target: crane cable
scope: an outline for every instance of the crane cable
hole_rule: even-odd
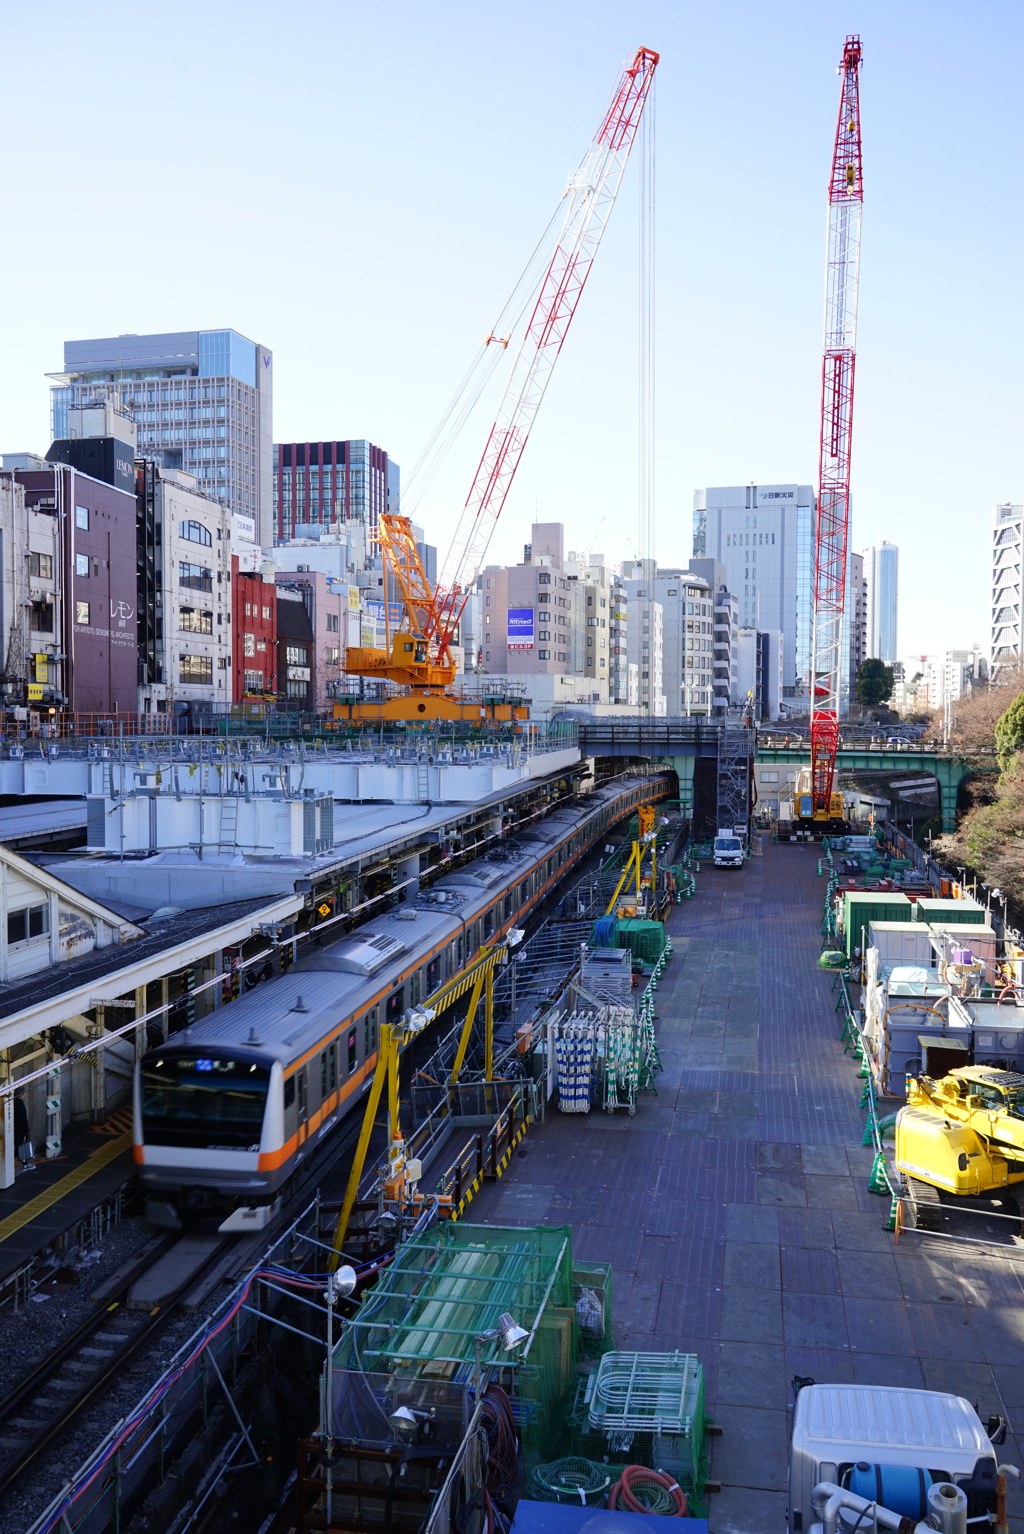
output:
[[[539,268],[541,256],[548,251],[552,231],[560,217],[563,197],[553,211],[545,228],[496,319],[483,345],[475,354],[412,468],[395,511],[411,517],[422,501],[454,444],[479,402],[508,348],[508,342],[535,300],[542,273]]]
[[[654,637],[653,633],[655,536],[654,501],[655,467],[655,172],[656,168],[655,87],[652,83],[639,135],[640,167],[639,214],[638,348],[639,368],[638,391],[638,482],[639,548],[642,577],[642,631],[639,652],[641,677],[640,698],[642,712],[650,717],[654,712]],[[643,688],[643,638],[646,633],[648,644],[647,688]]]

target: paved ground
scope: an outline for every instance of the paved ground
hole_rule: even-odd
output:
[[[780,844],[739,871],[702,868],[697,898],[674,910],[670,923],[676,952],[657,994],[663,1069],[657,1097],[645,1097],[636,1115],[558,1115],[528,1136],[501,1183],[485,1188],[467,1217],[489,1223],[572,1223],[575,1254],[614,1264],[616,1341],[622,1348],[659,1351],[678,1347],[698,1354],[706,1372],[708,1404],[724,1435],[715,1441],[712,1472],[724,1488],[710,1503],[711,1534],[762,1534],[783,1529],[792,1376],[956,1390],[986,1413],[1003,1412],[1024,1433],[1024,1251],[1007,1259],[908,1233],[897,1246],[884,1228],[889,1202],[866,1191],[872,1153],[860,1146],[864,1120],[856,1065],[839,1044],[830,976],[818,970],[821,882],[814,848]],[[1022,1452],[1009,1440],[1000,1457],[1023,1466]],[[1024,1499],[1016,1492],[1010,1511],[1024,1513]]]

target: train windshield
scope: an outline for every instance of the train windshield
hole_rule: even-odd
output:
[[[144,1143],[172,1146],[258,1151],[270,1073],[267,1068],[242,1060],[197,1056],[154,1055],[144,1058],[141,1068],[141,1112]]]

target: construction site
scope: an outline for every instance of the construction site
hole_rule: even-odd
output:
[[[758,811],[758,737],[750,708],[716,720],[637,713],[625,722],[536,717],[527,698],[460,682],[460,625],[635,148],[640,188],[639,564],[653,557],[653,88],[659,53],[640,47],[623,68],[542,250],[540,274],[483,348],[487,368],[509,353],[508,378],[439,581],[428,579],[412,520],[397,507],[379,514],[386,643],[347,647],[344,673],[357,681],[307,739],[263,732],[6,742],[0,755],[1,797],[46,806],[34,831],[16,801],[0,807],[0,883],[11,914],[0,932],[0,1534],[315,1534],[638,1534],[656,1518],[684,1518],[710,1534],[948,1534],[1024,1528],[1020,1478],[1024,1129],[1024,938],[889,822],[879,797],[861,815],[838,774],[861,214],[860,37],[844,39],[831,167],[806,759],[790,777],[785,818]],[[435,440],[459,431],[466,401],[456,396]]]

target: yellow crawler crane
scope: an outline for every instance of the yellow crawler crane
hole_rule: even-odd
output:
[[[896,1121],[895,1158],[898,1171],[944,1191],[960,1195],[980,1195],[1024,1180],[1024,1075],[991,1067],[968,1066],[953,1071],[941,1079],[907,1079],[907,1105],[899,1111]]]

